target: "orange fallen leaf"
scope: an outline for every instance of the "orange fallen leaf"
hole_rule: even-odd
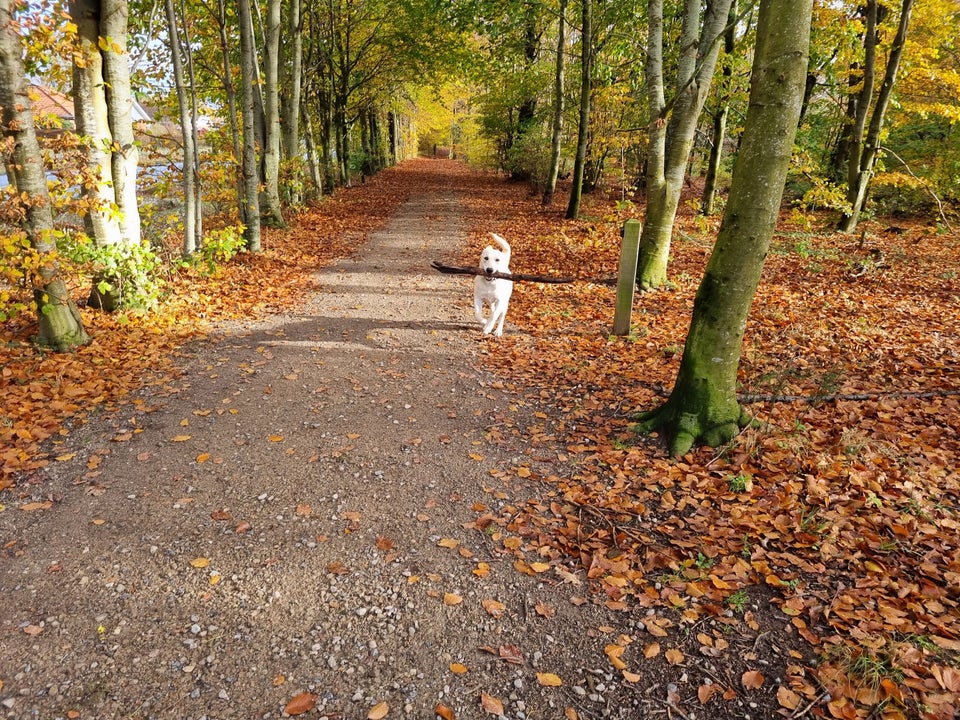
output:
[[[280,674],[275,676],[272,682],[273,687],[278,687],[285,683],[286,679],[284,675]]]
[[[389,713],[389,707],[388,703],[384,701],[379,703],[369,710],[367,717],[367,720],[382,720]]]
[[[197,456],[196,460],[198,464],[204,463],[211,458],[209,453],[202,453]]]
[[[563,685],[563,681],[558,675],[551,673],[543,673],[537,672],[536,677],[538,682],[541,686],[550,687],[559,687]]]
[[[315,706],[318,696],[308,692],[302,692],[290,700],[284,708],[284,712],[289,715],[294,716],[303,714],[311,710]]]
[[[674,665],[678,665],[685,660],[685,655],[678,648],[671,648],[666,651],[664,656],[669,664]]]
[[[485,692],[481,691],[481,705],[486,712],[493,715],[500,716],[504,714],[504,707],[502,702],[495,697]]]
[[[450,538],[443,538],[438,541],[438,546],[450,549],[456,548],[459,544],[459,540],[454,539]]]
[[[780,686],[777,691],[777,697],[778,701],[781,706],[790,710],[794,710],[799,706],[801,699],[799,695],[785,686]]]
[[[209,558],[203,557],[198,557],[190,561],[190,565],[195,568],[201,569],[207,567],[210,563]]]
[[[442,720],[457,720],[453,710],[449,707],[445,705],[441,704],[437,704],[434,711]]]
[[[33,502],[27,503],[21,506],[20,509],[26,512],[33,512],[38,510],[42,510],[49,509],[53,505],[52,501],[45,501],[41,502]]]
[[[632,672],[626,670],[622,670],[622,675],[625,681],[632,683],[640,682],[641,678],[641,674]]]
[[[452,606],[462,603],[462,597],[454,593],[445,593],[443,597],[443,601],[445,605]]]
[[[492,617],[497,618],[501,617],[506,608],[505,604],[493,599],[486,599],[481,602],[483,607]]]
[[[698,698],[702,704],[706,704],[717,692],[721,692],[722,688],[718,685],[714,684],[705,684],[698,687]]]
[[[487,576],[490,571],[490,567],[488,563],[484,562],[478,562],[476,568],[472,572],[475,576],[483,578]]]
[[[191,435],[177,435],[173,437],[172,436],[171,441],[174,442],[183,442],[187,441],[191,439]]]
[[[282,442],[284,438],[282,435],[270,435],[268,438],[269,441],[275,443]]]
[[[754,670],[750,670],[743,673],[741,680],[744,687],[748,689],[755,689],[759,688],[763,685],[765,678],[761,672]]]
[[[468,668],[464,665],[460,663],[452,663],[449,667],[450,671],[455,674],[460,675],[464,674],[468,672]]]

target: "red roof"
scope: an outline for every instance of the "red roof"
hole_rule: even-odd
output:
[[[52,114],[63,120],[72,122],[74,118],[74,106],[71,98],[48,87],[37,85],[31,85],[29,89],[28,94],[32,102],[34,115],[40,117]]]

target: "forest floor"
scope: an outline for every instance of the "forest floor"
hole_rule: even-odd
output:
[[[26,342],[27,325],[9,324],[3,332],[0,414],[0,718],[459,718],[802,718],[954,718],[960,699],[960,303],[960,239],[929,224],[872,222],[858,239],[785,223],[776,237],[748,330],[741,373],[746,401],[761,421],[728,447],[668,459],[660,439],[635,436],[630,414],[661,401],[675,376],[692,301],[715,227],[685,212],[677,235],[669,289],[637,299],[631,336],[611,337],[612,289],[595,281],[616,273],[619,224],[636,208],[595,197],[577,222],[497,176],[472,173],[451,161],[415,160],[300,213],[286,230],[268,232],[263,256],[242,258],[210,277],[183,270],[156,316],[84,314],[95,342],[71,356],[43,355]],[[517,283],[503,338],[484,337],[472,317],[472,279],[434,273],[430,261],[472,265],[491,230],[514,244],[513,272],[582,276],[572,285]]]

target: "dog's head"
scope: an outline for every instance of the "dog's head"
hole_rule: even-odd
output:
[[[502,238],[495,234],[491,233],[494,239],[501,247],[498,249],[491,246],[485,247],[481,255],[480,268],[488,279],[496,272],[509,272],[510,257],[511,253],[509,244]]]

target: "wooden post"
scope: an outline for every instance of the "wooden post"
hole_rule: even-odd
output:
[[[618,335],[628,335],[630,331],[630,325],[636,281],[636,272],[638,261],[639,242],[641,231],[641,223],[636,220],[627,220],[621,232],[622,238],[621,254],[619,268],[613,334]]]

